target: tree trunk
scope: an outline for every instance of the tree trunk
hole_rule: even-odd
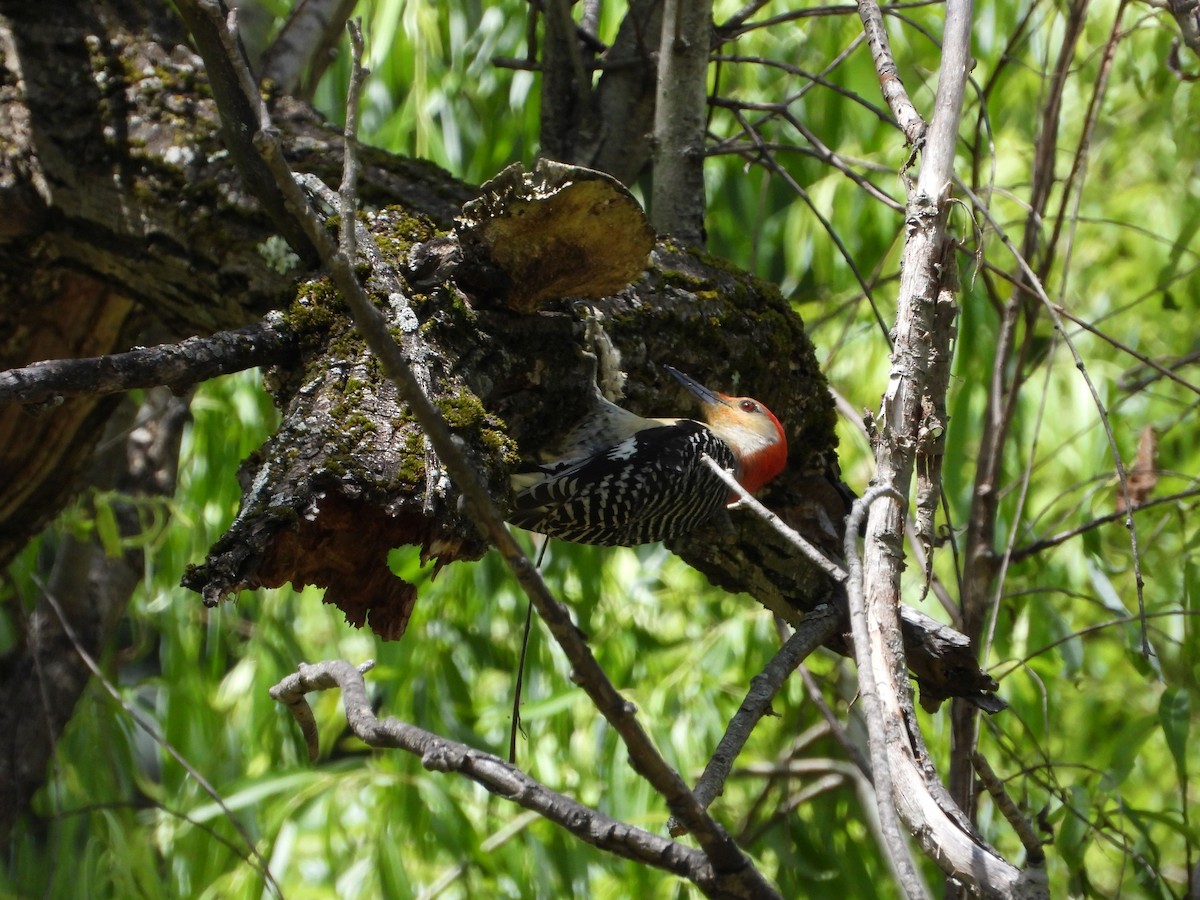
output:
[[[415,596],[387,573],[382,560],[390,546],[415,542],[444,560],[476,557],[484,548],[441,479],[420,435],[359,353],[320,280],[294,286],[309,275],[277,237],[225,154],[219,122],[199,58],[184,44],[180,26],[160,2],[30,4],[0,0],[0,132],[6,137],[0,161],[0,371],[41,359],[105,355],[144,341],[150,329],[169,340],[241,326],[286,307],[288,327],[309,341],[296,367],[278,377],[291,414],[257,459],[258,474],[239,520],[187,582],[212,599],[254,584],[324,583],[352,620],[398,637]],[[433,166],[364,149],[360,196],[369,205],[401,204],[429,221],[391,211],[373,218],[403,285],[404,315],[428,349],[432,391],[460,428],[502,502],[513,460],[547,445],[589,402],[596,369],[579,351],[599,352],[606,374],[627,373],[625,404],[643,414],[683,412],[659,365],[669,362],[719,388],[757,394],[785,421],[791,446],[790,466],[765,499],[817,544],[835,549],[846,499],[837,475],[833,409],[801,321],[776,289],[660,243],[645,274],[630,288],[591,302],[556,300],[530,314],[515,314],[496,301],[512,283],[478,274],[459,285],[437,265],[440,235],[474,192]],[[85,483],[93,449],[118,405],[112,398],[85,396],[35,410],[14,404],[0,405],[0,565],[6,565]],[[790,620],[833,596],[826,578],[755,518],[736,515],[737,538],[711,533],[692,535],[673,548],[719,585],[747,591]],[[30,633],[0,667],[0,710],[28,709],[32,652],[45,665],[61,660],[70,670],[39,734],[8,727],[0,754],[0,806],[14,814],[26,806],[44,771],[45,760],[87,677],[67,639],[40,646]],[[912,663],[930,702],[954,694],[978,698],[995,686],[977,667],[966,643],[918,614],[906,618]],[[341,136],[301,106],[279,97],[272,110],[295,169],[335,181],[341,169]],[[94,652],[106,646],[113,615],[76,619],[81,644]],[[294,426],[315,415],[328,442],[318,445]],[[85,607],[87,596],[77,582],[67,607]],[[106,588],[127,595],[131,587],[101,574]],[[377,598],[352,608],[352,596]],[[123,598],[105,605],[119,615]],[[320,380],[320,392],[297,390]]]

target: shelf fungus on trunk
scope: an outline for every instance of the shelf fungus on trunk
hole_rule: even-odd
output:
[[[483,188],[447,233],[396,207],[362,214],[362,275],[429,397],[438,406],[502,508],[512,503],[511,474],[566,437],[592,411],[599,395],[639,416],[653,416],[679,402],[678,387],[663,363],[737,395],[750,394],[772,410],[786,430],[787,462],[760,498],[809,541],[838,557],[849,493],[838,477],[834,406],[800,316],[773,285],[661,239],[657,243],[637,204],[616,181],[585,169],[542,162],[530,172],[511,167]],[[211,605],[243,589],[286,584],[321,586],[353,625],[367,625],[385,640],[402,636],[413,610],[417,587],[392,574],[386,561],[392,548],[411,545],[438,568],[456,560],[478,559],[488,548],[422,432],[347,317],[341,299],[324,278],[304,283],[285,317],[302,349],[296,365],[273,369],[267,380],[283,415],[277,432],[242,465],[242,509],[201,565],[190,567],[183,580]],[[791,623],[836,596],[826,575],[751,512],[732,510],[733,538],[709,524],[667,544],[717,585],[746,592]],[[925,701],[960,696],[987,701],[996,684],[979,668],[968,643],[919,614],[906,623],[906,646]]]

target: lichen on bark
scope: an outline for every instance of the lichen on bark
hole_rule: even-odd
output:
[[[595,196],[603,180],[587,179],[586,203],[562,202],[563,187],[575,191],[562,169],[548,169],[556,184],[509,172],[503,201],[468,206],[470,220],[448,235],[402,209],[390,208],[363,217],[383,257],[368,272],[366,287],[375,296],[424,388],[473,459],[502,507],[508,502],[508,476],[521,459],[535,459],[590,410],[601,368],[611,369],[613,398],[644,415],[687,415],[695,413],[661,366],[674,363],[720,389],[756,394],[777,411],[789,430],[793,478],[827,478],[836,471],[832,405],[801,321],[775,288],[662,243],[647,257],[639,236],[625,242],[628,272],[650,264],[635,283],[606,297],[547,299],[544,284],[513,285],[513,276],[559,283],[562,265],[544,269],[478,239],[480,231],[520,241],[519,221],[528,221],[541,237],[554,231],[553,217],[593,217],[615,207],[626,221],[628,208]],[[414,544],[440,564],[477,557],[487,548],[459,507],[457,494],[408,411],[349,322],[338,295],[325,280],[306,282],[286,316],[304,351],[298,365],[268,377],[284,415],[280,428],[243,469],[243,510],[204,564],[190,570],[183,581],[213,603],[237,590],[261,585],[320,584],[353,624],[367,624],[384,638],[400,637],[410,615],[416,591],[385,571],[388,550]],[[581,273],[597,268],[585,240],[575,248]],[[489,229],[479,216],[502,216],[504,228]],[[491,285],[480,273],[493,273],[517,261]],[[547,252],[562,253],[562,242],[546,241]],[[844,511],[840,505],[825,518],[834,523]],[[813,578],[813,598],[828,587]],[[614,242],[593,241],[608,255]],[[505,203],[521,204],[515,217]]]

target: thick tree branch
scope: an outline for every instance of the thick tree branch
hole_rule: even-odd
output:
[[[0,121],[4,122],[5,152],[0,154],[0,264],[1,371],[42,360],[100,357],[138,345],[165,342],[244,326],[289,303],[303,269],[246,189],[221,141],[219,115],[207,89],[202,61],[187,44],[178,16],[159,0],[115,4],[60,0],[51,21],[37,4],[0,2],[0,80],[10,87],[0,94]],[[91,451],[115,405],[114,398],[83,395],[32,415],[23,404],[0,404],[0,565],[6,564],[79,489]],[[446,227],[472,194],[435,165],[374,152],[364,167],[361,193],[378,206],[403,202]],[[341,140],[310,110],[283,97],[276,99],[277,125],[286,131],[296,167],[331,179],[341,164]]]
[[[311,97],[322,75],[334,58],[333,50],[344,31],[345,24],[353,12],[356,4],[355,0],[303,0],[296,4],[264,55],[262,77],[280,93],[300,97]]]
[[[625,184],[632,184],[645,168],[650,158],[654,116],[656,75],[653,53],[657,49],[661,27],[663,0],[631,0],[612,46],[604,55],[605,67],[595,93],[597,116],[600,125],[589,144],[576,153],[579,162],[612,174]]]
[[[705,242],[705,192],[703,174],[705,151],[707,80],[712,20],[712,0],[665,0],[659,58],[654,128],[654,176],[650,212],[656,231],[670,234],[686,244],[700,246]]]
[[[252,138],[305,239],[312,243],[350,309],[359,332],[394,383],[472,511],[472,515],[505,560],[571,662],[581,685],[628,746],[633,767],[655,787],[675,815],[691,829],[725,884],[763,896],[777,895],[738,847],[698,803],[678,774],[666,764],[641,726],[631,705],[622,698],[596,661],[565,607],[554,597],[508,531],[483,480],[465,455],[460,439],[453,435],[443,415],[432,403],[414,374],[408,357],[392,337],[384,317],[364,291],[352,262],[338,249],[313,211],[285,160],[277,131],[271,128],[265,108],[260,106],[253,118],[260,126]],[[231,56],[224,64],[242,67],[242,61]],[[211,27],[220,29],[220,19],[213,19]],[[241,72],[238,82],[247,83],[246,73]],[[394,301],[404,302],[403,294],[397,293]]]
[[[205,68],[221,119],[225,145],[241,173],[246,184],[291,247],[307,265],[312,266],[319,259],[312,244],[288,209],[285,195],[276,184],[253,143],[254,130],[250,126],[255,123],[262,107],[257,85],[245,64],[239,39],[223,19],[228,12],[221,0],[176,0],[175,5],[205,61]],[[243,64],[235,65],[235,58]]]
[[[947,3],[942,64],[920,172],[908,203],[907,236],[902,263],[893,365],[879,415],[881,429],[875,442],[876,482],[907,498],[912,481],[917,449],[933,425],[934,412],[945,401],[931,397],[930,369],[933,359],[949,352],[952,318],[936,315],[948,284],[943,283],[953,247],[946,237],[945,226],[961,107],[970,63],[971,0]],[[890,798],[924,850],[952,878],[970,885],[987,897],[1009,897],[1021,875],[973,831],[966,816],[952,803],[930,762],[911,703],[898,616],[902,565],[903,509],[899,501],[884,500],[873,505],[867,527],[862,588],[866,603],[867,642],[859,656],[860,677],[870,677],[879,691],[878,718],[872,728],[873,744],[881,737],[893,786]],[[877,789],[886,801],[889,793],[877,783]]]
[[[577,146],[593,134],[597,126],[592,105],[592,89],[590,72],[584,62],[579,33],[572,16],[571,4],[565,0],[547,0],[540,5],[544,27],[542,62],[541,140],[543,154],[552,159],[566,161],[574,159]],[[531,16],[536,7],[530,4]]]

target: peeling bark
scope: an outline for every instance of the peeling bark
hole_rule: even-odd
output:
[[[324,583],[350,618],[396,637],[415,596],[384,569],[387,548],[414,543],[442,561],[476,558],[484,549],[427,447],[347,330],[325,283],[314,279],[297,295],[296,280],[309,276],[284,249],[226,156],[205,75],[164,3],[0,2],[0,272],[0,368],[128,350],[154,329],[158,341],[237,328],[290,305],[289,326],[306,343],[304,368],[275,372],[275,388],[290,412],[278,434],[246,467],[250,503],[196,582],[212,599],[247,584]],[[623,404],[644,415],[688,413],[660,364],[672,363],[716,387],[755,394],[776,411],[789,429],[790,466],[764,499],[812,541],[835,552],[847,496],[836,471],[833,410],[801,322],[776,289],[717,262],[660,241],[645,273],[630,287],[594,302],[556,300],[525,316],[486,302],[489,284],[457,285],[446,264],[446,229],[473,192],[434,166],[363,148],[360,196],[366,206],[404,205],[371,217],[404,287],[379,293],[395,311],[399,332],[420,335],[430,384],[502,498],[511,464],[562,435],[585,410],[597,370],[612,390],[625,380]],[[0,405],[0,565],[4,565],[75,494],[116,401],[92,395],[51,406]],[[830,596],[824,575],[795,560],[757,523],[738,515],[733,518],[740,538],[698,533],[673,548],[717,584],[752,595],[790,620]],[[991,684],[953,637],[917,618],[906,632],[911,662],[929,696],[980,696]],[[295,168],[335,181],[341,169],[341,135],[298,104],[276,97],[272,112]],[[590,149],[611,159],[619,150],[619,137],[605,131]],[[602,79],[599,101],[616,98],[617,68]],[[645,146],[628,152],[626,181],[645,163]],[[64,694],[49,735],[65,721],[71,704]],[[645,71],[630,68],[628,88],[645,89]],[[24,691],[5,668],[2,687]],[[56,656],[70,652],[62,642],[44,644]],[[653,20],[656,3],[635,5]],[[646,39],[631,25],[630,46]],[[8,757],[0,778],[14,774]]]
[[[55,13],[14,0],[0,4],[0,193],[0,371],[41,360],[99,356],[130,348],[150,326],[169,339],[240,327],[287,303],[300,270],[242,185],[222,145],[217,113],[207,90],[201,61],[184,45],[179,25],[164,4],[56,2]],[[49,407],[0,406],[0,562],[3,566],[71,497],[114,403],[91,395]],[[436,166],[365,149],[361,192],[366,202],[406,202],[445,227],[471,193]],[[296,168],[334,179],[341,166],[341,136],[304,107],[281,98],[276,105],[275,123],[287,134]]]

